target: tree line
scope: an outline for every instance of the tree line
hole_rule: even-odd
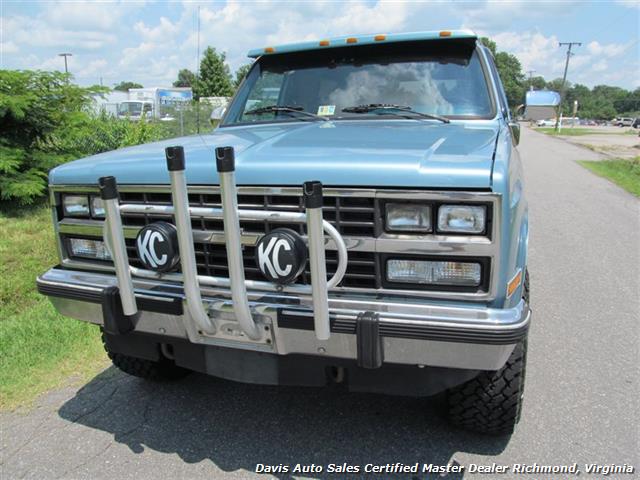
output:
[[[605,85],[597,85],[591,88],[581,84],[573,84],[567,81],[563,89],[562,78],[558,78],[548,81],[541,76],[537,76],[527,79],[522,69],[522,65],[515,55],[502,51],[498,51],[496,43],[484,36],[481,40],[491,51],[504,86],[510,107],[515,112],[518,106],[524,103],[526,91],[532,87],[537,90],[547,89],[563,93],[563,116],[569,116],[573,115],[574,101],[578,101],[578,111],[577,115],[581,118],[599,120],[610,120],[617,116],[632,117],[640,116],[640,88],[630,91],[623,88]]]

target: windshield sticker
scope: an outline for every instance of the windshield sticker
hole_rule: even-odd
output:
[[[327,116],[334,115],[336,106],[334,105],[320,105],[318,108],[317,115],[323,116]]]

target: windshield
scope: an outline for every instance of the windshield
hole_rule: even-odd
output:
[[[140,116],[144,105],[144,112],[148,113],[152,110],[151,104],[143,104],[142,102],[123,102],[118,105],[118,114],[123,115]]]
[[[365,46],[292,53],[262,57],[253,69],[231,106],[224,124],[252,123],[282,121],[301,121],[305,118],[282,111],[255,111],[264,107],[283,106],[334,119],[353,118],[377,118],[390,114],[389,110],[376,109],[354,112],[353,107],[365,105],[380,104],[408,107],[416,112],[439,115],[455,118],[489,118],[493,116],[493,105],[481,63],[473,45],[449,41]]]

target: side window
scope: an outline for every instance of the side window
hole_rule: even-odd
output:
[[[492,55],[489,51],[485,51],[489,66],[491,74],[495,81],[497,86],[499,98],[500,109],[505,117],[510,121],[510,112],[506,95],[494,60]]]
[[[249,111],[259,108],[278,104],[284,75],[280,73],[268,72],[262,74],[252,89],[250,96],[246,102],[243,110],[243,114]],[[273,117],[273,114],[267,114],[268,117]],[[254,116],[253,120],[257,119]]]

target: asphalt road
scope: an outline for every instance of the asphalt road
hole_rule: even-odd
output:
[[[525,164],[531,212],[530,267],[534,316],[531,331],[524,414],[516,433],[510,438],[488,438],[451,429],[438,415],[441,405],[436,401],[346,393],[337,389],[300,389],[243,385],[195,375],[175,384],[150,384],[108,368],[80,389],[68,388],[45,395],[30,413],[0,414],[2,441],[1,478],[188,478],[251,477],[257,463],[276,465],[347,463],[352,464],[420,463],[541,464],[602,463],[633,464],[639,469],[639,431],[640,235],[640,201],[578,165],[574,160],[598,158],[591,151],[524,129],[520,150]],[[278,479],[291,478],[293,474],[277,474]],[[457,473],[445,478],[462,478]]]

